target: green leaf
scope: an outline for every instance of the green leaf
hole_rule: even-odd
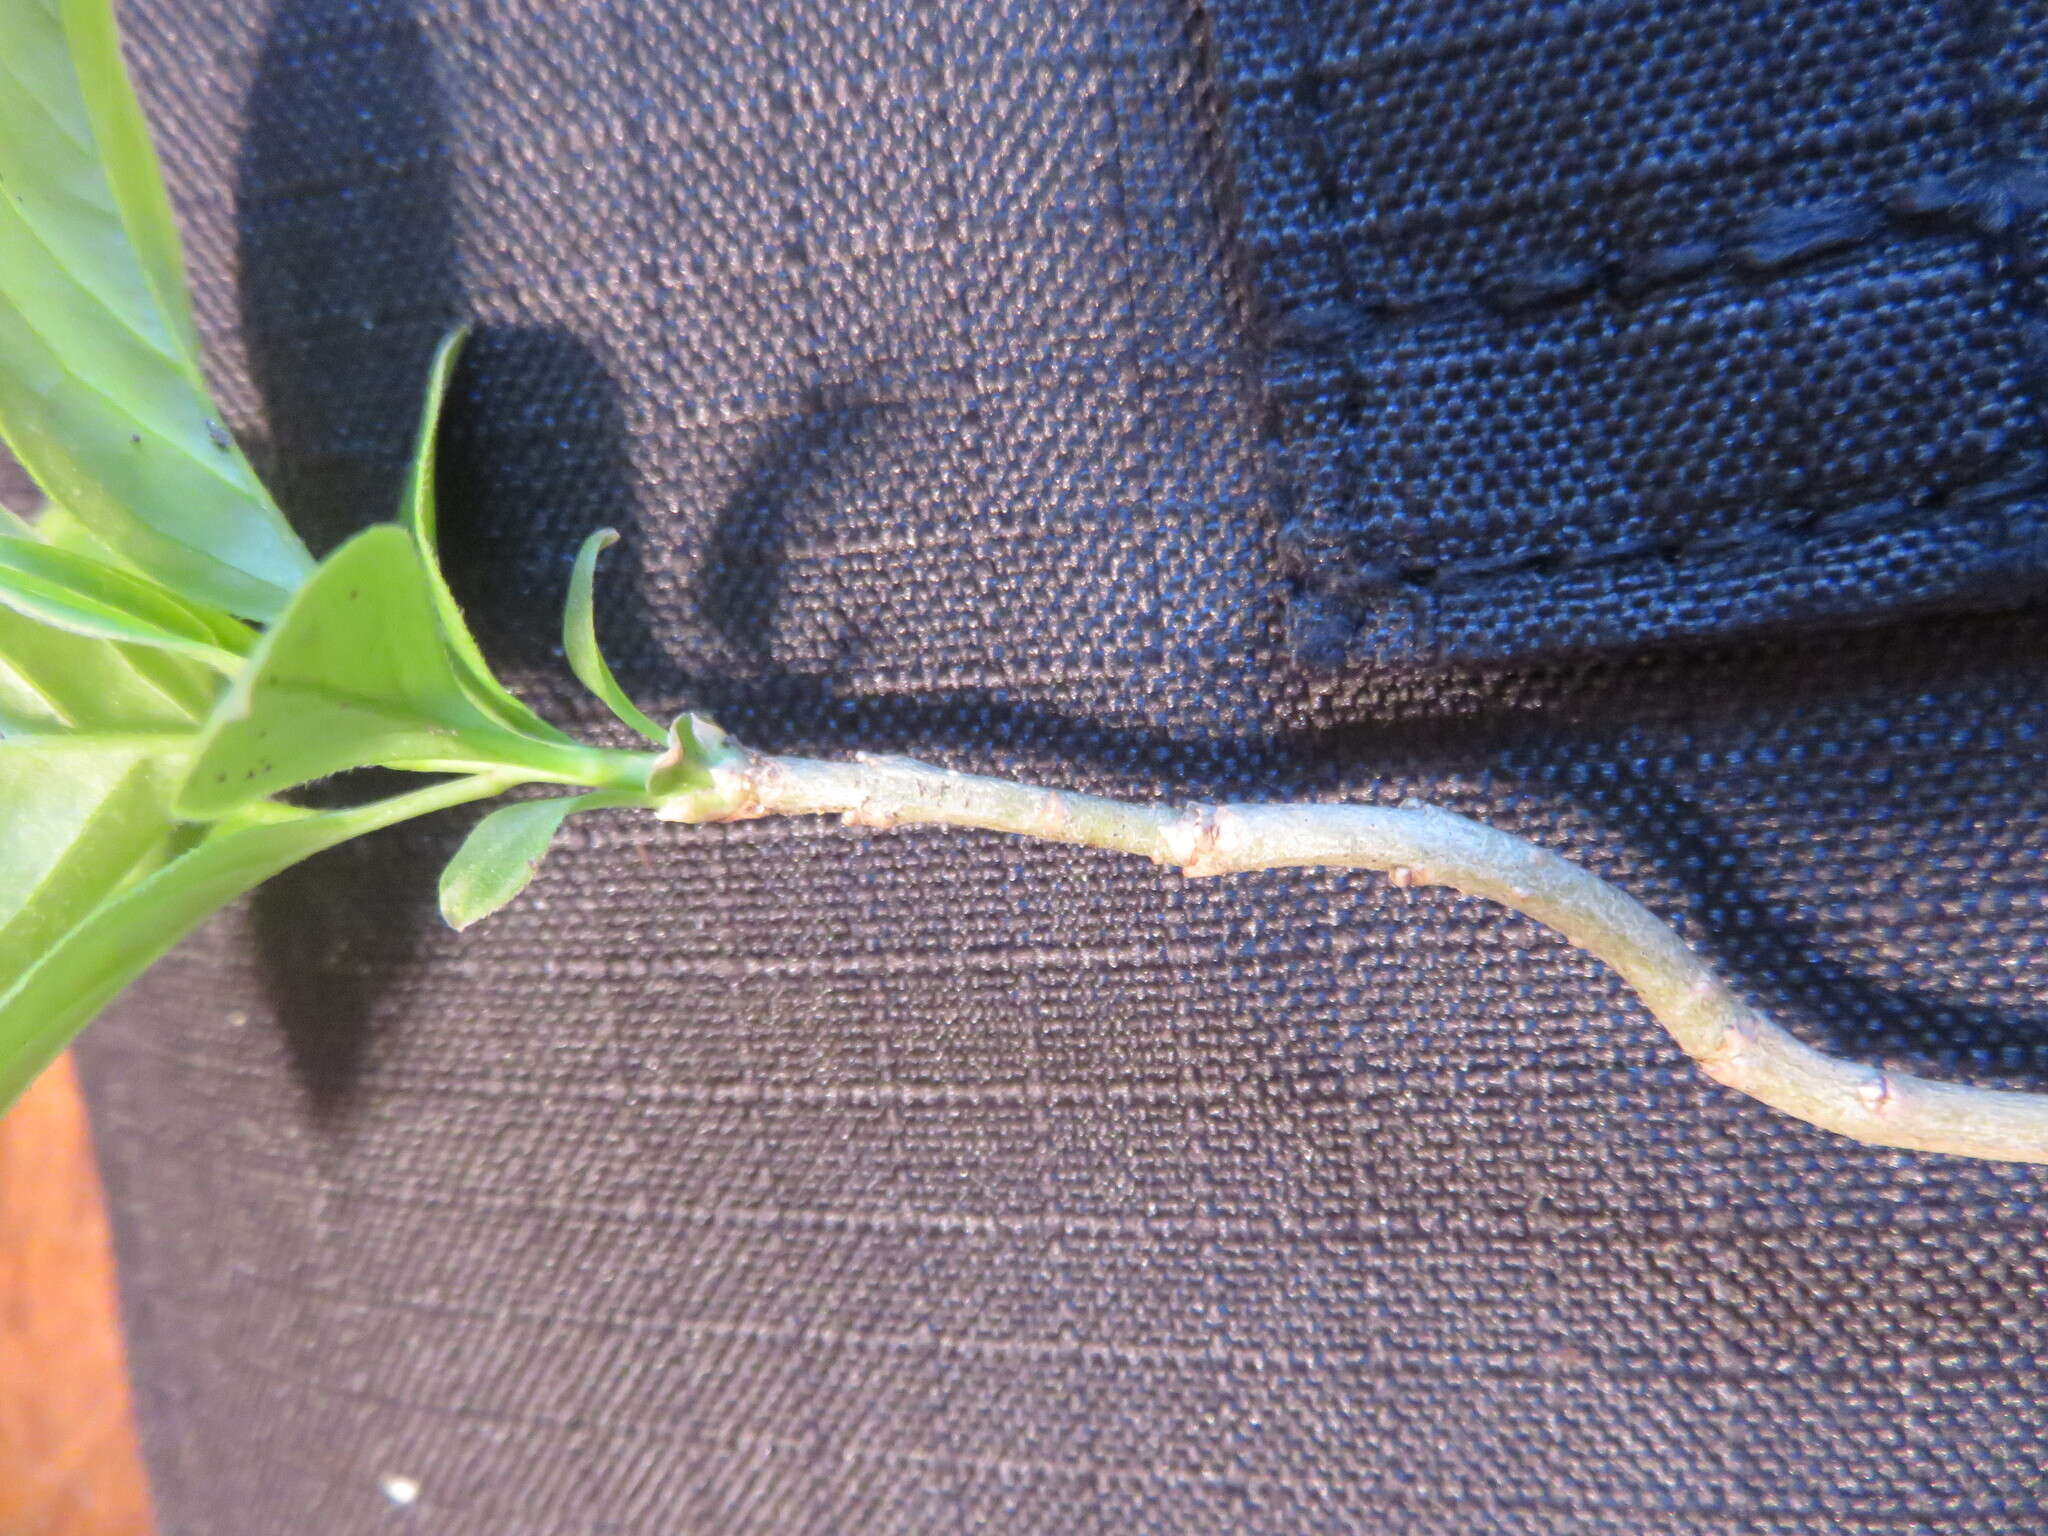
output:
[[[178,801],[182,815],[215,817],[253,799],[346,769],[375,765],[457,772],[517,766],[533,776],[608,785],[617,778],[598,749],[535,740],[508,729],[473,703],[445,645],[427,573],[411,534],[396,524],[381,524],[356,536],[322,563],[259,645],[209,721],[193,771]]]
[[[642,797],[604,792],[521,802],[492,811],[477,824],[444,869],[439,886],[440,909],[447,923],[459,931],[494,913],[515,898],[531,882],[565,818],[582,810],[642,802]]]
[[[24,538],[0,534],[0,604],[45,624],[76,634],[173,651],[231,675],[240,665],[240,657],[222,647],[220,639],[235,632],[220,626],[175,594],[151,581],[82,555]],[[244,651],[254,642],[254,636],[244,629],[239,634]]]
[[[60,630],[0,606],[0,731],[10,735],[43,735],[73,731],[193,731],[220,694],[222,680],[217,673],[174,655],[121,645]]]
[[[450,781],[361,807],[268,820],[211,837],[108,898],[47,946],[40,959],[0,997],[0,1112],[4,1110],[69,1040],[165,951],[228,902],[291,865],[340,842],[407,819],[495,794],[507,786],[504,778],[482,775]]]
[[[627,698],[598,647],[594,618],[594,573],[599,553],[618,541],[617,531],[607,528],[594,531],[585,541],[576,557],[564,612],[563,643],[572,671],[590,692],[600,699],[618,719],[655,743],[665,747],[670,744],[668,734]]]
[[[26,612],[37,604],[0,600],[0,733],[44,735],[76,730],[103,732],[189,730],[210,711],[225,685],[218,671],[178,654],[74,632],[85,625],[57,628]],[[22,540],[31,539],[30,556],[46,550],[103,565],[104,547],[56,508],[42,512],[33,529],[10,513],[0,513],[0,544],[18,550]],[[222,613],[193,606],[185,610],[215,632],[223,650],[249,648],[254,632]],[[115,565],[115,582],[140,581],[173,603],[181,602],[135,573]]]
[[[255,619],[272,618],[311,568],[310,559],[217,418],[205,387],[179,274],[176,238],[152,154],[121,61],[109,0],[0,0],[0,434],[47,493],[149,574],[184,596]]]
[[[62,14],[81,93],[117,210],[158,307],[188,356],[197,358],[201,347],[185,281],[182,244],[147,124],[123,64],[113,5],[106,0],[62,0]]]
[[[76,738],[56,743],[0,741],[0,989],[4,989],[89,910],[165,849],[171,830],[169,803],[188,762],[179,752]]]
[[[49,504],[37,514],[32,525],[14,518],[6,526],[25,530],[40,543],[112,567],[128,575],[150,580],[140,569],[59,505]],[[197,601],[178,598],[189,613],[203,621],[220,648],[239,656],[247,655],[256,641],[256,632],[248,624],[219,609]]]
[[[740,753],[725,732],[707,717],[688,712],[678,717],[671,725],[666,737],[667,749],[650,767],[647,779],[647,794],[659,800],[693,791],[711,787],[711,769],[719,763],[734,761]]]
[[[571,739],[541,717],[500,683],[491,671],[444,576],[439,561],[435,482],[438,462],[438,429],[450,380],[470,329],[465,326],[452,331],[440,342],[433,359],[414,452],[402,498],[401,519],[415,537],[446,642],[455,659],[460,680],[475,703],[516,732],[565,743]]]
[[[33,520],[11,518],[7,524],[12,532],[26,529],[41,542],[115,566],[134,574],[142,574],[140,569],[59,505],[51,501],[34,514]]]

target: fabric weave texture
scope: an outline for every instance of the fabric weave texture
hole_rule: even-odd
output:
[[[2048,580],[2048,9],[2029,0],[1943,5],[1837,0],[1794,8],[1736,0],[1663,5],[1232,0],[1216,10],[1224,77],[1240,129],[1244,228],[1261,273],[1268,427],[1286,496],[1282,548],[1299,582],[1295,643],[1313,663],[1372,657],[1411,664],[1532,661],[1675,640],[1712,640],[2010,600]]]
[[[1864,238],[1744,281],[1717,264],[1646,296],[1724,388],[1717,417],[1675,362],[1607,403],[1550,366],[1616,297],[1464,305],[1361,337],[1410,382],[1362,389],[1332,352],[1277,348],[1281,316],[1359,299],[1319,272],[1394,260],[1380,234],[1283,201],[1308,136],[1362,158],[1333,170],[1348,203],[1435,209],[1514,181],[1517,251],[1660,250],[1794,206],[1983,169],[1982,135],[1907,56],[1993,22],[1904,7],[1813,7],[1814,48],[1878,95],[1727,62],[1773,31],[1765,7],[1275,8],[1266,2],[499,0],[126,0],[131,55],[167,160],[227,412],[322,549],[392,507],[429,350],[448,323],[476,318],[442,457],[450,573],[491,657],[553,719],[604,736],[553,647],[570,556],[592,526],[626,530],[599,584],[603,641],[651,713],[697,707],[769,750],[896,751],[1077,788],[1154,797],[1434,799],[1570,853],[1669,915],[1805,1038],[1930,1074],[2048,1090],[2048,610],[2028,599],[2030,493],[1967,502],[2033,450],[2018,240],[1883,207]],[[688,830],[606,813],[573,822],[526,898],[459,938],[437,925],[432,884],[460,817],[349,845],[278,881],[167,960],[89,1035],[85,1055],[148,1456],[165,1536],[1031,1532],[2009,1535],[2048,1515],[2048,1206],[2042,1171],[1859,1148],[1717,1089],[1686,1063],[1607,972],[1526,923],[1444,893],[1315,870],[1196,882],[1111,856],[970,834],[770,823]],[[1811,538],[1665,564],[1631,596],[1542,563],[1477,585],[1463,641],[1368,631],[1377,598],[1339,594],[1336,644],[1301,617],[1350,554],[1303,553],[1301,526],[1371,529],[1405,562],[1634,536],[1616,477],[1751,490],[1668,514],[1709,540],[1787,501],[1780,406],[1827,494],[1907,509],[1830,565]],[[1642,159],[1624,209],[1618,156],[1713,100],[1754,121],[1781,98],[1808,136],[1876,147],[1730,154],[1703,184]],[[1417,220],[1400,291],[1466,291],[1500,273],[1500,230]],[[2040,30],[2000,33],[2009,76],[2039,94]],[[1481,129],[1490,111],[1550,147],[1523,163]],[[1364,511],[1304,504],[1304,485],[1391,497]],[[1822,366],[1853,424],[1814,433]],[[1455,330],[1474,371],[1422,355]],[[1747,365],[1717,345],[1757,314]]]

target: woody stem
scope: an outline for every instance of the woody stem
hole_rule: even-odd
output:
[[[1150,806],[954,772],[900,757],[861,756],[845,763],[766,755],[733,746],[711,767],[711,786],[673,797],[657,813],[681,822],[731,821],[778,814],[836,814],[855,825],[945,824],[1141,855],[1195,877],[1317,865],[1382,870],[1401,886],[1439,885],[1500,903],[1537,921],[1615,969],[1688,1056],[1716,1081],[1813,1125],[1874,1145],[2016,1162],[2048,1163],[2048,1096],[1927,1080],[1837,1058],[1808,1046],[1748,1004],[1665,922],[1627,894],[1572,862],[1507,833],[1415,801],[1396,808],[1333,804],[1241,804]]]

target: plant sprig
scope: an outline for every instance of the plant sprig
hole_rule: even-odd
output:
[[[1316,864],[1384,870],[1398,886],[1443,885],[1520,910],[1611,965],[1710,1077],[1812,1124],[1882,1146],[2048,1163],[2048,1098],[1940,1083],[1835,1059],[1808,1047],[1748,1005],[1662,919],[1575,864],[1504,833],[1424,805],[1141,805],[961,774],[894,757],[828,762],[754,754],[693,714],[663,728],[628,698],[597,646],[594,591],[597,557],[617,535],[598,529],[576,557],[563,618],[564,650],[578,679],[655,752],[584,745],[541,717],[494,677],[441,572],[436,551],[436,431],[463,337],[458,331],[436,351],[398,520],[367,529],[315,566],[225,431],[205,390],[169,205],[118,50],[110,0],[0,0],[0,72],[38,87],[0,89],[0,433],[53,501],[37,521],[0,523],[0,1110],[123,988],[203,919],[272,875],[338,842],[526,784],[576,792],[502,806],[482,818],[442,874],[442,913],[459,929],[490,915],[526,887],[567,817],[596,808],[638,808],[679,824],[826,813],[872,828],[917,822],[979,828],[1142,856],[1194,876]],[[310,811],[282,797],[313,780],[372,765],[438,776],[430,786],[343,810]]]

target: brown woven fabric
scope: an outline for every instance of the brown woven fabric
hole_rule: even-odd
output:
[[[460,938],[436,924],[431,886],[460,818],[351,845],[285,878],[173,957],[93,1032],[87,1058],[152,1471],[166,1536],[748,1532],[2010,1533],[2040,1523],[2048,1423],[2042,1174],[1856,1148],[1723,1093],[1690,1069],[1598,965],[1476,903],[1324,871],[1195,884],[1125,860],[968,834],[763,824],[691,832],[607,814],[576,822],[523,902]],[[292,512],[328,540],[388,509],[433,336],[463,313],[482,327],[455,391],[444,510],[455,578],[491,653],[556,719],[596,728],[551,648],[569,552],[598,523],[628,531],[605,585],[604,639],[651,711],[701,707],[775,750],[883,749],[1135,795],[1430,795],[1573,853],[1678,919],[1793,1028],[1836,1047],[1942,1074],[2044,1087],[2045,615],[2037,609],[1820,637],[1771,650],[1644,652],[1571,668],[1421,673],[1370,659],[1319,683],[1288,661],[1279,513],[1263,458],[1253,297],[1204,17],[1171,0],[1045,5],[372,4],[143,0],[123,7],[182,211],[230,417],[264,448]]]

